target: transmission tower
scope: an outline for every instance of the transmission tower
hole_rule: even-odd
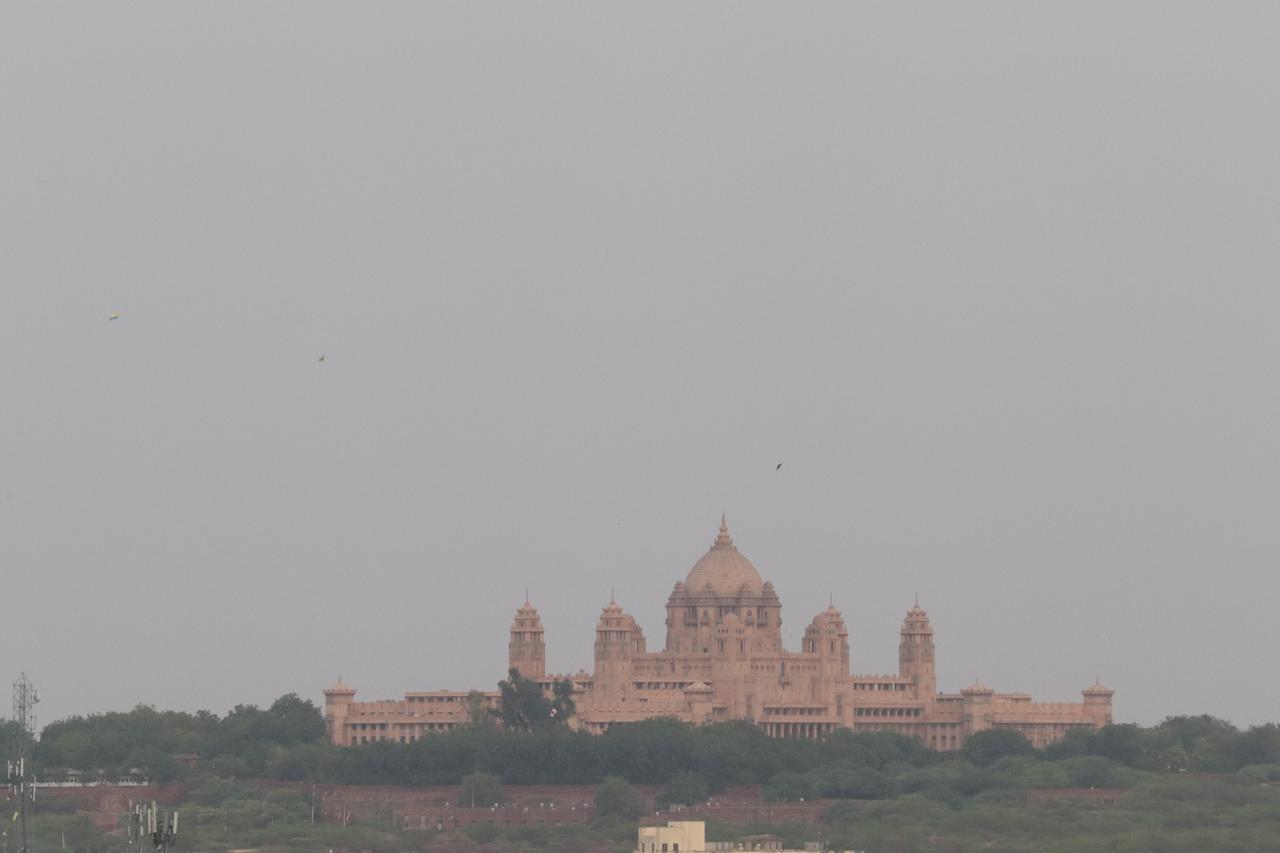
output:
[[[17,726],[17,756],[8,762],[8,783],[12,794],[18,798],[19,804],[18,812],[20,839],[19,853],[29,853],[28,834],[28,819],[31,812],[35,791],[35,782],[30,753],[36,725],[34,706],[39,700],[38,692],[23,672],[13,684],[13,719]]]

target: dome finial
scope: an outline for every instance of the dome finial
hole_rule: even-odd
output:
[[[722,516],[718,534],[715,541],[715,546],[732,546],[733,542],[732,537],[730,536],[725,515],[722,512]]]

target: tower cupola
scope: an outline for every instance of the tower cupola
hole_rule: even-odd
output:
[[[538,611],[531,603],[526,595],[525,601],[516,611],[510,630],[509,653],[509,669],[515,669],[521,676],[533,680],[542,680],[546,674],[546,650],[543,626]]]
[[[899,675],[912,678],[917,700],[933,702],[937,692],[935,660],[934,634],[927,612],[920,606],[917,598],[911,609],[907,611],[900,632],[899,661]]]

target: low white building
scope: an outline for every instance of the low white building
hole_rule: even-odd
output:
[[[725,853],[742,850],[767,850],[771,853],[809,853],[826,850],[820,843],[806,844],[804,850],[788,850],[775,841],[750,846],[728,842],[706,842],[705,837],[705,823],[701,821],[669,821],[665,827],[639,827],[636,853]],[[862,853],[862,851],[845,851],[827,850],[827,853]]]

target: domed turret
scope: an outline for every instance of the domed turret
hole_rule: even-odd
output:
[[[848,632],[841,612],[835,608],[833,601],[827,608],[815,615],[805,630],[801,645],[802,653],[816,659],[816,665],[805,665],[798,670],[806,675],[792,674],[791,678],[811,680],[809,692],[813,700],[824,704],[838,715],[844,717],[844,688],[848,686],[850,657],[849,652]]]
[[[736,616],[747,629],[744,644],[748,651],[773,652],[781,650],[780,603],[771,584],[764,582],[755,567],[737,548],[722,515],[719,531],[711,547],[692,567],[684,581],[676,584],[667,605],[667,652],[710,654],[718,644],[712,642],[715,626],[730,614]]]
[[[824,679],[824,684],[834,679],[847,679],[849,671],[849,655],[848,632],[841,613],[832,603],[823,611],[817,614],[806,628],[802,646],[804,652],[817,655],[821,661],[820,672]]]

